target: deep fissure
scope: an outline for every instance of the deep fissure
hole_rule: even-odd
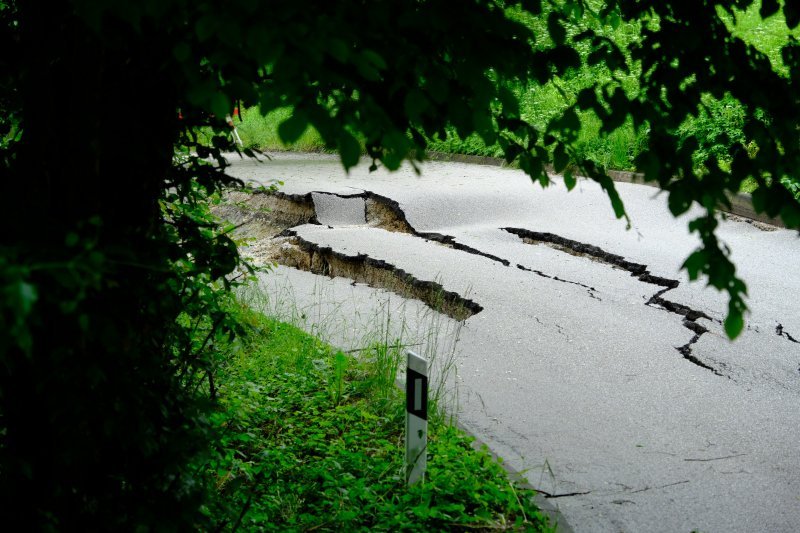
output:
[[[364,254],[349,256],[336,251],[329,247],[322,246],[304,239],[288,228],[282,235],[285,239],[275,257],[278,263],[301,270],[331,277],[342,277],[377,288],[385,289],[404,297],[420,300],[434,310],[447,315],[457,320],[464,320],[482,311],[482,306],[452,291],[445,290],[441,284],[431,281],[419,280],[409,273],[387,262],[372,258]]]
[[[300,195],[296,194],[289,194],[278,191],[255,191],[249,192],[235,190],[227,192],[224,204],[213,206],[212,210],[215,215],[231,223],[235,224],[246,237],[261,238],[271,238],[278,235],[287,228],[305,224],[319,224],[313,199],[312,193]]]
[[[480,255],[489,255],[462,245],[447,235],[418,232],[408,223],[398,203],[390,198],[367,191],[351,194],[342,194],[314,191],[303,194],[289,194],[278,191],[256,191],[252,192],[230,191],[225,205],[214,207],[215,214],[237,225],[246,237],[260,237],[262,242],[253,245],[264,259],[295,268],[333,277],[340,276],[378,288],[389,290],[405,297],[418,299],[433,309],[458,320],[464,320],[481,311],[482,306],[451,291],[447,291],[438,283],[416,279],[408,273],[384,261],[374,259],[366,255],[348,256],[305,240],[290,228],[304,224],[320,225],[314,201],[314,194],[325,194],[345,199],[360,198],[364,200],[364,218],[366,223],[389,231],[405,233]],[[509,264],[505,260],[490,256],[495,260]]]
[[[330,194],[342,198],[361,198],[365,200],[365,219],[367,224],[375,224],[379,227],[392,231],[397,231],[410,234],[417,237],[436,242],[451,248],[487,258],[493,261],[498,262],[506,266],[510,266],[509,261],[492,254],[487,253],[457,241],[452,236],[433,232],[421,232],[415,229],[407,220],[404,212],[397,201],[371,191],[365,190],[359,193],[349,194],[323,193],[318,194]]]
[[[606,251],[596,246],[583,243],[545,232],[537,232],[521,228],[506,227],[501,229],[517,236],[524,242],[528,244],[544,244],[569,254],[584,257],[607,264],[628,272],[640,281],[662,287],[645,302],[647,306],[661,309],[685,317],[681,324],[695,334],[686,344],[675,348],[686,360],[719,376],[724,375],[713,367],[702,361],[693,354],[692,347],[708,329],[701,325],[698,319],[714,320],[706,314],[685,305],[662,298],[665,293],[678,287],[680,283],[678,280],[656,276],[650,273],[645,265],[629,261],[623,257]],[[530,271],[548,277],[540,272],[517,265],[521,269]]]
[[[508,260],[459,242],[452,236],[435,232],[422,232],[415,229],[407,220],[404,212],[397,201],[371,191],[365,190],[359,193],[347,194],[325,193],[320,192],[315,194],[329,194],[342,198],[363,198],[365,202],[365,220],[367,224],[373,224],[390,231],[398,231],[438,243],[450,248],[486,258],[499,263],[507,267],[512,266]],[[530,269],[518,264],[517,268],[534,273],[542,277],[558,282],[575,285],[585,288],[590,297],[599,300],[596,289],[585,284],[545,274],[539,271]]]
[[[506,266],[512,266],[508,260],[459,242],[452,236],[435,232],[424,232],[416,230],[407,220],[404,212],[397,201],[368,190],[363,190],[356,193],[347,194],[318,191],[314,191],[301,195],[284,193],[277,191],[257,191],[257,193],[267,197],[274,197],[278,202],[273,209],[278,221],[294,220],[292,224],[284,224],[272,236],[276,236],[289,227],[307,223],[320,224],[317,218],[313,198],[314,194],[335,196],[344,199],[360,198],[364,200],[364,219],[366,224],[389,231],[409,234],[450,248],[486,258]],[[548,275],[520,265],[516,266],[521,269],[528,271],[557,282],[575,285],[585,288],[590,297],[599,300],[596,289],[582,283]],[[264,221],[255,217],[250,220]],[[242,207],[242,201],[236,205]]]

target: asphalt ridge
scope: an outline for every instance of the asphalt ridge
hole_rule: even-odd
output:
[[[538,190],[519,171],[461,164],[429,163],[419,177],[407,169],[391,174],[356,168],[347,176],[333,157],[285,154],[267,163],[233,162],[232,175],[261,183],[280,178],[285,194],[312,194],[320,224],[292,228],[306,242],[354,257],[361,255],[389,263],[421,280],[436,280],[447,290],[468,296],[483,308],[465,321],[456,353],[459,372],[459,421],[546,493],[577,531],[793,531],[800,518],[800,468],[793,459],[800,432],[800,415],[792,408],[800,394],[800,301],[800,280],[793,268],[800,260],[797,234],[783,230],[765,231],[745,222],[724,221],[720,231],[750,289],[749,330],[733,345],[724,338],[719,323],[726,311],[724,298],[699,284],[690,284],[678,267],[698,243],[685,229],[689,214],[676,222],[665,208],[666,200],[652,189],[630,184],[617,184],[634,225],[630,232],[614,218],[606,198],[593,183],[583,182],[569,195],[560,187]],[[365,193],[392,201],[393,210],[403,215],[413,233],[369,226]],[[636,277],[611,255],[645,267],[652,277],[675,281],[674,287],[661,286]],[[525,241],[503,227],[559,236],[560,242]],[[661,297],[676,306],[652,305],[654,295],[667,288]],[[688,346],[694,362],[680,351]],[[607,256],[584,252],[597,248]]]

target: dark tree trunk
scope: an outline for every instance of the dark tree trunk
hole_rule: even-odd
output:
[[[192,452],[193,443],[180,450],[164,446],[168,439],[190,431],[169,355],[164,353],[166,328],[180,310],[175,293],[164,289],[165,250],[156,235],[159,225],[159,199],[171,161],[176,125],[163,118],[176,115],[175,91],[166,67],[170,53],[156,29],[135,32],[127,25],[104,21],[102,36],[87,27],[72,12],[69,2],[20,1],[24,69],[21,73],[23,137],[18,156],[5,180],[4,244],[33,269],[30,278],[38,294],[32,325],[32,349],[5,352],[0,370],[0,413],[6,432],[2,449],[2,507],[6,513],[32,520],[32,529],[110,529],[113,525],[154,524],[168,525],[180,510],[173,502],[191,496],[180,485],[179,472],[172,471]]]

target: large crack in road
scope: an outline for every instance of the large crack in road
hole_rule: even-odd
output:
[[[688,361],[717,375],[724,376],[720,371],[697,358],[692,352],[692,347],[708,329],[698,323],[698,319],[715,320],[701,311],[696,310],[682,304],[667,300],[662,296],[667,292],[678,287],[680,283],[678,280],[656,276],[650,273],[647,266],[627,260],[623,257],[606,251],[598,247],[569,239],[550,233],[533,231],[521,228],[506,227],[501,229],[517,236],[526,244],[539,245],[546,245],[565,253],[572,255],[585,257],[626,271],[640,281],[662,287],[644,303],[648,306],[658,308],[683,317],[682,325],[694,333],[693,337],[685,344],[675,349]],[[518,268],[525,268],[518,264]]]
[[[787,332],[782,324],[778,323],[775,330],[776,334],[780,337],[784,337],[791,342],[800,344],[800,341],[795,338]]]
[[[304,239],[288,228],[281,236],[289,238],[283,241],[275,258],[280,264],[321,275],[332,277],[341,277],[376,288],[388,290],[406,298],[412,298],[423,302],[432,309],[458,320],[464,320],[482,311],[482,307],[477,303],[454,292],[444,289],[442,285],[433,281],[421,280],[390,263],[361,254],[354,256],[347,255]]]
[[[304,224],[319,224],[314,199],[315,195],[330,196],[342,199],[360,199],[364,201],[364,224],[392,232],[404,233],[454,249],[491,260],[507,267],[511,266],[510,261],[457,241],[453,236],[436,232],[420,232],[409,223],[403,210],[397,201],[382,195],[366,190],[355,193],[337,193],[314,191],[301,195],[270,191],[257,191],[250,193],[234,192],[229,194],[228,203],[218,210],[218,215],[243,228],[247,228],[246,234],[258,237],[276,237],[289,228]],[[599,300],[596,289],[580,282],[565,279],[522,266],[516,265],[520,268],[556,282],[575,285],[586,289],[589,296]],[[248,202],[247,195],[251,195],[253,200]],[[280,258],[275,258],[276,262],[280,262]]]
[[[487,253],[459,242],[452,236],[435,232],[422,232],[415,229],[408,221],[404,212],[397,201],[371,191],[365,190],[359,193],[347,194],[324,193],[318,192],[314,194],[327,194],[345,199],[354,198],[362,198],[365,202],[365,221],[367,225],[392,231],[405,233],[441,244],[450,248],[481,256],[502,264],[506,267],[510,265],[509,261],[492,254]]]
[[[288,194],[278,191],[253,191],[231,190],[226,193],[222,204],[212,207],[213,213],[218,217],[236,226],[238,235],[254,241],[269,239],[276,237],[288,228],[304,224],[319,224],[313,199],[312,193],[300,195]]]

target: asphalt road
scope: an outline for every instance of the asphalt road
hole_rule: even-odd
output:
[[[664,532],[797,531],[800,520],[800,465],[797,452],[800,439],[800,244],[797,233],[729,219],[719,231],[749,289],[747,329],[733,344],[726,339],[720,324],[727,307],[726,298],[701,282],[690,283],[679,267],[698,242],[685,226],[695,212],[676,220],[668,213],[665,196],[646,186],[617,184],[632,221],[631,230],[614,217],[608,200],[595,184],[583,180],[570,194],[560,183],[543,190],[516,170],[452,163],[426,163],[419,176],[408,167],[394,173],[368,171],[366,162],[346,175],[335,157],[278,154],[265,163],[232,160],[231,174],[262,184],[279,179],[286,194],[313,194],[319,223],[293,228],[302,241],[350,256],[361,254],[397,267],[418,280],[434,281],[481,306],[481,311],[462,322],[433,313],[421,303],[349,281],[281,267],[263,279],[279,303],[336,344],[357,348],[365,331],[375,328],[375,315],[387,318],[380,327],[387,337],[403,330],[408,343],[448,354],[456,370],[458,420],[550,497],[576,531],[620,532]],[[416,233],[389,232],[365,220],[364,190],[392,199]],[[459,247],[449,247],[424,237],[427,232],[452,237]]]

